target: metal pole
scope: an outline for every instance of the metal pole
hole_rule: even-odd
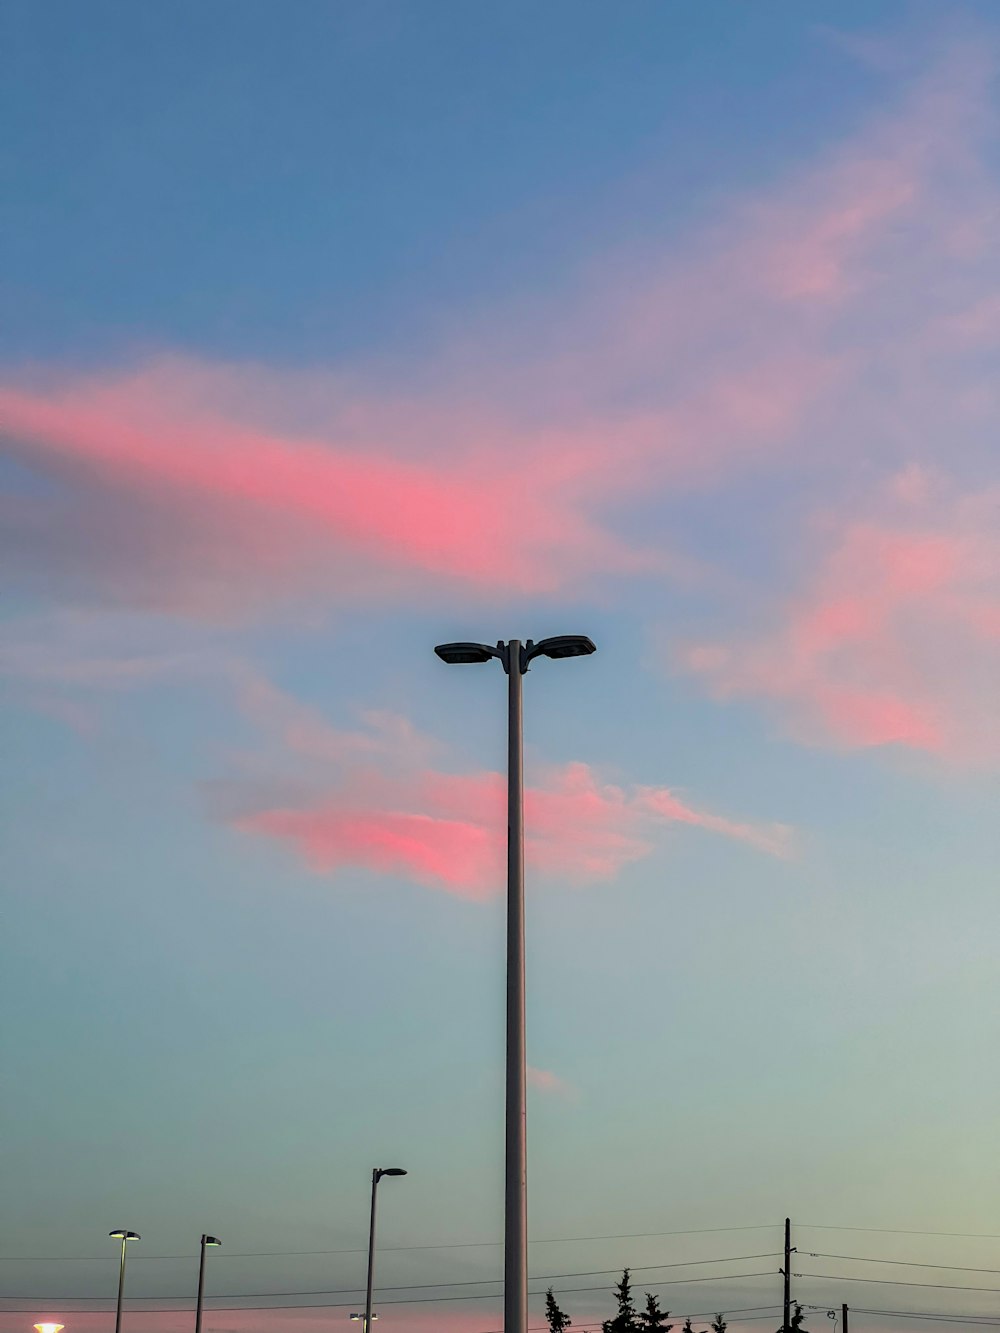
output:
[[[525,1014],[524,860],[523,844],[522,674],[521,641],[512,639],[507,646],[508,690],[508,853],[507,882],[506,1108],[504,1333],[527,1333],[526,1091]]]
[[[371,1207],[366,1296],[365,1319],[362,1333],[368,1333],[372,1320],[373,1285],[376,1218],[376,1199],[377,1187],[380,1176],[380,1170],[376,1168],[372,1173],[372,1184]]]
[[[848,1307],[846,1303],[842,1305],[842,1328],[841,1333],[848,1333]]]
[[[206,1253],[207,1234],[202,1234],[197,1295],[196,1314],[195,1333],[201,1333]]]
[[[792,1249],[790,1242],[790,1219],[786,1218],[784,1228],[784,1256],[783,1279],[783,1327],[784,1333],[789,1333],[790,1327],[790,1306],[791,1302],[790,1289],[790,1266]]]
[[[121,1333],[123,1295],[125,1272],[127,1239],[123,1236],[121,1244],[121,1251],[120,1270],[116,1314],[115,1333]]]

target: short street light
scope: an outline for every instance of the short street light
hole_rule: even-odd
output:
[[[120,1239],[121,1243],[120,1269],[116,1312],[115,1333],[121,1333],[123,1296],[126,1264],[126,1251],[128,1243],[132,1241],[139,1241],[141,1238],[138,1233],[124,1229],[117,1229],[108,1234],[110,1238]]]
[[[61,1333],[65,1326],[61,1323],[45,1322],[33,1324],[33,1328],[39,1333]]]
[[[350,1316],[349,1316],[352,1321],[366,1321],[366,1315],[362,1312],[351,1312]],[[373,1312],[371,1318],[373,1321],[377,1321],[379,1316],[377,1312]]]
[[[195,1333],[201,1333],[206,1253],[208,1247],[221,1247],[221,1240],[213,1236],[202,1234],[200,1242],[200,1256],[196,1312]]]
[[[538,642],[498,641],[495,647],[466,641],[435,646],[435,654],[449,665],[479,664],[497,658],[508,677],[508,820],[507,903],[506,1104],[505,1228],[504,1235],[504,1333],[527,1333],[526,1092],[523,815],[522,676],[537,656],[559,659],[591,655],[597,647],[586,635],[553,636]]]
[[[372,1185],[366,1297],[366,1305],[362,1333],[369,1333],[371,1322],[374,1317],[372,1311],[376,1223],[376,1201],[378,1184],[383,1176],[400,1177],[407,1175],[406,1170],[401,1168],[374,1168],[372,1174]],[[352,1314],[352,1319],[356,1317]]]

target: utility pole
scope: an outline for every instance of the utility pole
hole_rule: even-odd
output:
[[[783,1274],[783,1333],[790,1333],[791,1319],[790,1311],[791,1299],[791,1289],[790,1285],[791,1271],[791,1255],[794,1249],[791,1245],[790,1224],[790,1219],[786,1217],[784,1227],[784,1265],[782,1270]]]
[[[841,1333],[848,1333],[848,1307],[846,1303],[842,1305],[842,1328]]]

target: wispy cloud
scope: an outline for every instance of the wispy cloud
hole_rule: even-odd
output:
[[[900,745],[949,757],[997,752],[979,717],[995,662],[993,594],[984,571],[995,493],[989,480],[1000,410],[994,360],[1000,337],[999,189],[988,163],[994,54],[986,43],[956,42],[900,91],[897,105],[782,183],[738,201],[690,240],[637,247],[639,258],[607,255],[541,318],[477,324],[473,356],[454,344],[413,359],[405,385],[375,365],[356,372],[278,371],[166,355],[126,371],[6,374],[0,407],[10,451],[32,480],[2,500],[6,563],[28,587],[71,605],[175,613],[207,624],[294,612],[314,620],[339,603],[429,602],[469,591],[488,599],[590,595],[601,578],[700,578],[702,624],[738,570],[707,577],[698,559],[677,553],[668,507],[687,491],[713,489],[720,517],[753,526],[769,550],[768,573],[740,596],[759,623],[700,636],[681,656],[717,698],[763,698],[783,710],[796,736],[854,746]],[[458,857],[463,883],[483,883],[491,850],[442,799],[418,792],[347,813],[336,794],[306,810],[255,811],[259,829],[335,860],[327,823],[355,856],[433,866]],[[570,769],[534,798],[536,828],[589,799],[608,810],[601,837],[581,842],[575,865],[597,876],[639,854],[650,819],[669,817],[776,850],[781,836],[677,807],[673,792],[616,794],[596,778],[585,796]],[[267,712],[290,746],[336,751],[349,743],[292,702],[266,698],[267,685],[246,675],[235,686],[244,709]],[[947,469],[961,498],[903,515],[870,499]],[[816,540],[782,500],[793,493],[800,509],[838,513],[836,537]],[[662,506],[656,525],[630,520],[653,502]],[[122,683],[148,668],[136,659],[119,665]],[[541,865],[550,854],[540,832],[533,852]]]
[[[505,847],[505,785],[502,773],[451,773],[421,768],[404,775],[368,768],[352,772],[349,780],[319,795],[297,790],[290,801],[283,788],[277,801],[268,801],[266,792],[223,783],[212,787],[217,808],[236,829],[287,843],[316,873],[334,874],[350,865],[399,876],[473,900],[489,898],[502,888]],[[544,874],[576,883],[610,881],[628,864],[649,855],[664,827],[690,824],[714,834],[741,841],[759,851],[783,857],[792,853],[792,835],[789,827],[732,820],[688,806],[669,790],[644,787],[627,789],[602,781],[590,766],[579,762],[551,768],[525,792],[525,852],[528,863]]]
[[[32,619],[0,649],[0,673],[33,699],[43,690],[41,710],[91,734],[96,730],[95,701],[123,691],[177,684],[212,693],[250,725],[259,745],[236,756],[238,775],[206,784],[210,815],[240,831],[285,843],[318,873],[333,874],[353,865],[403,877],[474,900],[498,893],[503,881],[506,785],[501,772],[458,771],[460,758],[405,717],[388,709],[364,709],[349,728],[334,726],[319,708],[293,697],[250,662],[222,648],[169,651],[155,621],[145,636],[126,618],[116,621],[73,615]],[[792,833],[786,826],[731,819],[689,804],[670,788],[608,783],[586,762],[543,766],[525,792],[526,858],[541,873],[582,883],[612,880],[625,866],[648,855],[665,827],[692,826],[782,858],[792,852]]]
[[[943,482],[914,467],[897,477],[878,509],[864,517],[845,517],[801,586],[765,628],[732,639],[688,644],[679,653],[680,664],[704,679],[717,698],[761,698],[777,708],[800,737],[847,747],[896,745],[929,752],[956,762],[1000,761],[1000,488],[959,496],[948,494]]]
[[[337,602],[470,588],[495,596],[575,591],[595,576],[678,568],[668,533],[657,537],[658,552],[622,533],[618,507],[660,488],[730,483],[750,466],[772,465],[792,449],[823,457],[825,406],[857,385],[860,353],[886,355],[900,327],[912,327],[914,277],[934,262],[941,272],[921,316],[955,320],[972,337],[993,308],[988,297],[975,316],[968,296],[982,270],[996,199],[975,155],[989,65],[983,52],[957,47],[886,116],[784,186],[740,203],[697,239],[663,254],[651,245],[639,264],[598,263],[577,296],[557,301],[545,319],[510,317],[477,341],[475,365],[455,348],[440,348],[390,391],[378,366],[360,374],[279,372],[165,355],[137,368],[76,375],[7,374],[0,395],[0,418],[15,459],[44,481],[5,499],[5,541],[28,583],[59,596],[226,620],[277,605],[321,608]]]

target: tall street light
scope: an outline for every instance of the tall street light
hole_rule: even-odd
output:
[[[526,1089],[523,809],[522,676],[536,657],[558,659],[590,655],[596,651],[594,643],[585,636],[556,636],[538,642],[500,641],[494,646],[466,642],[438,645],[433,651],[447,664],[478,664],[497,658],[508,677],[508,844],[507,871],[506,1107],[505,1225],[504,1240],[504,1333],[527,1333]]]
[[[139,1241],[141,1238],[138,1233],[124,1229],[118,1229],[109,1233],[110,1238],[120,1239],[121,1243],[120,1269],[118,1291],[116,1312],[115,1333],[121,1333],[123,1296],[126,1264],[126,1251],[128,1243],[132,1241]]]
[[[372,1185],[366,1299],[364,1323],[362,1333],[368,1333],[372,1322],[372,1309],[375,1247],[377,1186],[383,1176],[400,1177],[407,1175],[406,1169],[398,1168],[374,1168],[372,1174]]]
[[[211,1235],[202,1234],[200,1242],[200,1256],[196,1311],[195,1333],[201,1333],[203,1305],[206,1253],[208,1247],[221,1247],[221,1240]]]

